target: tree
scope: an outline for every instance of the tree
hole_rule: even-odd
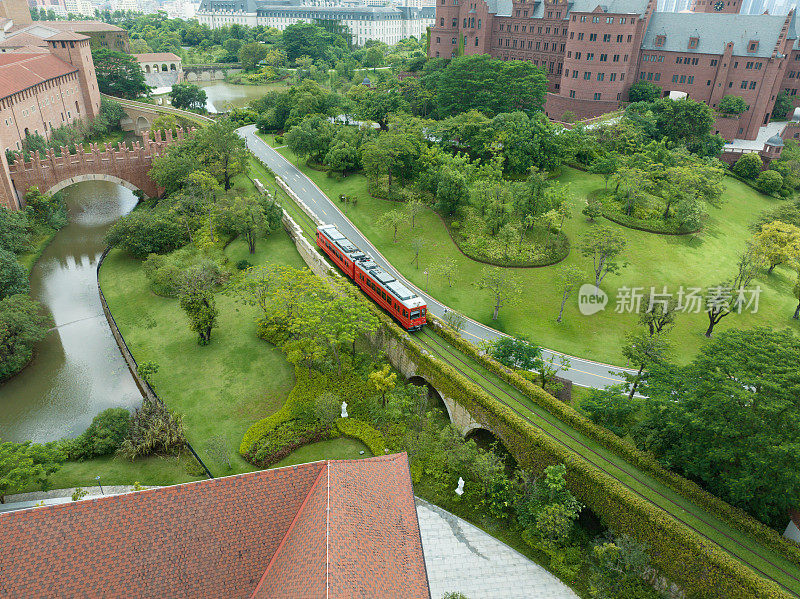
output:
[[[38,482],[42,488],[46,488],[46,478],[58,469],[65,458],[57,447],[57,443],[34,444],[29,441],[23,443],[7,442],[0,443],[0,503],[5,503],[5,496],[11,494],[19,492],[27,488],[34,482]]]
[[[396,90],[388,89],[383,86],[374,89],[358,85],[350,88],[347,95],[354,104],[354,116],[360,120],[376,122],[383,131],[388,130],[388,123],[390,114],[409,110],[407,102]]]
[[[651,293],[648,297],[648,301],[640,304],[638,323],[647,328],[648,332],[651,337],[667,331],[673,327],[678,307],[678,302],[674,297],[664,298],[659,296],[651,289]]]
[[[425,206],[422,200],[418,196],[413,196],[404,204],[404,210],[411,220],[411,229],[413,230],[415,226],[415,220],[418,215],[424,211]]]
[[[638,81],[630,86],[628,94],[629,94],[629,102],[653,102],[662,97],[662,88],[648,81]]]
[[[759,175],[763,165],[762,160],[758,153],[753,152],[742,155],[731,168],[734,173],[740,177],[746,179],[756,179]]]
[[[394,175],[403,180],[408,180],[412,176],[415,164],[420,155],[422,144],[421,135],[415,132],[393,129],[362,145],[362,160],[365,172],[376,181],[384,175],[388,175],[388,187],[390,190]]]
[[[29,237],[31,230],[31,224],[24,211],[12,211],[4,207],[0,207],[0,250],[4,250],[16,254],[22,253],[29,250],[31,246]]]
[[[589,169],[590,173],[599,174],[604,178],[605,187],[607,190],[609,178],[616,172],[620,165],[619,156],[613,152],[599,157],[592,163]]]
[[[601,199],[597,197],[590,197],[586,199],[586,204],[582,210],[582,214],[588,217],[589,220],[593,222],[603,214],[603,203]]]
[[[231,188],[231,181],[234,176],[244,172],[248,164],[248,155],[244,140],[236,132],[236,125],[229,119],[223,119],[201,129],[188,141],[194,148],[195,154],[204,170],[216,177],[223,185],[226,191]]]
[[[641,381],[645,369],[651,365],[663,362],[667,357],[671,345],[660,335],[650,335],[645,332],[634,332],[626,335],[626,341],[622,348],[622,353],[633,367],[639,369],[635,374],[623,373],[629,385],[628,400],[632,399]]]
[[[0,299],[0,381],[4,380],[22,369],[31,360],[34,345],[46,336],[50,319],[42,314],[40,304],[22,293]]]
[[[185,274],[179,297],[180,306],[188,316],[190,329],[198,334],[198,344],[207,345],[211,339],[212,329],[217,326],[218,311],[215,305],[213,289],[213,282],[209,281],[199,269],[192,269]]]
[[[685,144],[690,151],[698,152],[704,155],[714,155],[719,152],[721,138],[712,135],[712,127],[714,123],[714,114],[710,107],[704,103],[685,98],[678,100],[664,98],[655,103],[656,124],[657,130],[671,142]],[[716,139],[713,151],[707,147],[712,138]]]
[[[93,50],[92,55],[99,92],[123,98],[135,99],[140,95],[148,93],[150,89],[146,84],[144,75],[139,64],[133,56],[124,53],[101,48],[97,50]]]
[[[268,55],[268,49],[266,45],[259,43],[248,43],[241,47],[238,52],[239,61],[245,70],[252,70]]]
[[[224,198],[216,204],[214,212],[214,219],[219,230],[242,236],[247,243],[250,255],[255,253],[257,239],[265,235],[268,225],[264,209],[258,198],[251,196],[250,197]]]
[[[546,467],[544,477],[530,480],[528,473],[522,473],[522,488],[515,503],[518,519],[524,530],[523,537],[530,545],[535,545],[534,537],[539,539],[548,548],[565,546],[572,535],[575,523],[583,507],[568,489],[566,479],[566,467],[563,463]]]
[[[592,549],[592,562],[590,576],[590,585],[592,596],[597,598],[654,599],[660,599],[663,595],[658,592],[648,580],[648,576],[653,572],[646,546],[625,535],[621,535],[611,541],[598,543]]]
[[[299,157],[311,159],[320,163],[328,151],[334,136],[334,127],[328,120],[317,115],[313,115],[304,119],[297,125],[292,127],[284,136],[285,142],[291,151]]]
[[[447,216],[454,214],[458,208],[466,204],[469,199],[469,191],[467,181],[463,174],[448,167],[443,167],[439,174],[439,178],[436,190],[436,208],[440,214]]]
[[[368,68],[375,68],[383,65],[384,61],[384,56],[380,49],[376,47],[372,47],[366,50],[363,61],[363,65]]]
[[[705,333],[706,337],[710,338],[716,325],[725,317],[735,311],[741,313],[746,304],[747,296],[747,288],[755,276],[760,261],[752,249],[748,248],[740,256],[737,262],[737,271],[733,278],[708,288],[705,298],[706,311],[709,321],[709,325]]]
[[[389,364],[385,364],[381,369],[372,371],[369,375],[369,380],[370,384],[374,390],[382,396],[382,406],[386,407],[386,393],[395,388],[397,379],[397,373],[391,372],[391,368]]]
[[[720,101],[717,108],[720,113],[738,115],[747,111],[749,107],[748,106],[744,99],[739,96],[733,95],[725,95]]]
[[[446,278],[449,287],[451,287],[458,273],[458,269],[455,259],[447,257],[449,258],[442,258],[434,264],[431,268],[433,272],[442,277]]]
[[[774,106],[772,112],[773,119],[778,120],[785,120],[789,112],[793,110],[793,101],[787,90],[783,90],[777,94]]]
[[[798,267],[796,280],[792,292],[794,298],[798,300],[798,304],[794,311],[793,318],[796,319],[800,318],[800,267]]]
[[[393,242],[397,243],[397,237],[398,227],[406,221],[406,216],[401,212],[399,210],[393,209],[382,214],[376,222],[376,225],[383,228],[387,228],[393,231]]]
[[[119,247],[135,258],[144,259],[151,253],[162,254],[169,253],[185,245],[188,241],[187,232],[180,222],[164,211],[155,211],[137,210],[121,218],[109,228],[104,241],[109,245]]]
[[[771,274],[775,267],[789,261],[800,261],[800,227],[779,221],[774,221],[762,225],[760,230],[754,236],[753,245],[756,255],[768,264],[768,274]]]
[[[654,453],[661,463],[698,482],[711,493],[746,511],[769,526],[784,528],[788,511],[796,507],[794,491],[800,484],[800,453],[797,446],[800,423],[800,339],[790,330],[776,331],[765,326],[748,330],[729,329],[705,346],[689,366],[656,368],[650,372],[643,392],[652,402],[642,423],[633,432],[637,445]]]
[[[482,269],[481,274],[476,284],[478,288],[489,291],[493,299],[494,306],[492,320],[497,320],[500,308],[506,305],[510,305],[516,302],[519,298],[521,294],[521,287],[517,277],[506,269],[486,266]]]
[[[323,162],[333,170],[345,174],[348,172],[358,170],[361,164],[358,148],[351,143],[345,140],[338,141],[334,140],[324,157]]]
[[[510,368],[527,371],[538,370],[541,368],[542,358],[542,348],[523,337],[499,336],[491,342],[488,350],[492,357],[502,364]]]
[[[592,388],[580,402],[580,407],[594,423],[601,425],[620,437],[624,437],[635,423],[635,417],[641,406],[641,401],[624,392],[624,388],[620,385],[607,387],[603,389]]]
[[[772,195],[777,194],[783,185],[783,178],[780,173],[772,169],[763,171],[759,174],[756,180],[756,187],[761,191],[766,194]]]
[[[581,241],[581,251],[583,256],[591,258],[595,277],[595,285],[598,290],[603,279],[610,273],[618,273],[623,266],[618,262],[618,258],[625,247],[626,241],[623,235],[616,229],[606,226],[593,228],[585,234]]]
[[[409,241],[409,245],[414,255],[414,257],[411,262],[412,264],[416,262],[416,268],[418,269],[420,265],[419,258],[421,252],[425,247],[429,245],[429,241],[427,238],[420,236],[415,236]]]
[[[170,94],[171,103],[175,108],[191,110],[205,111],[207,96],[206,91],[196,85],[188,83],[178,83],[173,85]]]
[[[566,265],[559,268],[557,276],[557,289],[561,292],[562,296],[559,313],[557,318],[557,322],[561,323],[563,314],[564,307],[568,298],[575,290],[583,279],[583,273],[579,268],[573,265]]]
[[[326,60],[336,57],[337,53],[344,49],[347,44],[343,36],[326,31],[323,27],[301,21],[286,27],[281,38],[281,44],[286,53],[289,60],[293,62],[300,56],[308,56],[315,60],[321,59]]]
[[[24,294],[28,292],[29,288],[28,272],[26,268],[18,262],[15,255],[3,249],[0,249],[0,300],[16,294]]]

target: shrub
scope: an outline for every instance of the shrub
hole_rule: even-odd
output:
[[[629,102],[653,102],[657,100],[661,97],[662,88],[650,82],[644,81],[638,81],[629,87]]]
[[[120,219],[108,230],[104,241],[109,245],[119,247],[135,258],[144,258],[150,253],[161,254],[172,252],[188,243],[188,235],[184,227],[175,219],[164,213],[142,210],[136,210]]]
[[[169,410],[159,401],[152,400],[145,398],[141,407],[137,408],[131,420],[127,436],[121,444],[118,451],[122,456],[132,460],[150,455],[179,453],[187,444],[184,425],[182,417]]]
[[[738,115],[743,113],[748,110],[748,106],[744,99],[735,95],[725,95],[718,104],[718,111],[725,114],[729,114]]]
[[[386,443],[383,435],[369,424],[363,421],[352,418],[340,418],[336,420],[336,427],[342,435],[359,440],[365,444],[373,455],[382,455],[386,453]]]
[[[236,263],[236,268],[241,271],[249,268],[253,266],[252,265],[248,260],[244,259],[240,260]]]
[[[745,179],[754,179],[759,176],[762,166],[762,161],[760,156],[755,152],[750,152],[752,153],[743,154],[731,168],[732,171],[737,175]]]
[[[279,145],[283,145],[284,143],[284,137],[280,135],[276,135],[274,139],[275,139],[275,143]]]
[[[783,177],[777,171],[771,170],[764,170],[758,177],[756,181],[756,187],[761,191],[766,194],[772,195],[778,192],[781,188],[783,184]]]
[[[66,442],[64,450],[69,459],[80,461],[114,453],[120,446],[128,432],[132,416],[126,408],[110,408],[95,416],[90,426],[81,435],[74,439]]]

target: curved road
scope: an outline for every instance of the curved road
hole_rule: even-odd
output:
[[[315,183],[284,157],[256,135],[254,124],[238,129],[239,134],[246,139],[248,148],[291,188],[323,222],[335,224],[340,231],[360,247],[370,253],[378,264],[426,299],[429,311],[441,318],[444,314],[446,306],[414,285],[399,273],[377,249],[351,222]],[[601,388],[611,384],[616,384],[624,382],[618,373],[627,369],[568,355],[570,365],[569,369],[560,371],[559,375],[579,386]],[[468,319],[461,334],[470,341],[490,340],[504,334],[473,320]],[[555,355],[557,360],[563,354],[545,349],[543,353],[545,358]]]

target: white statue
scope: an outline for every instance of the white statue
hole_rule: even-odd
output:
[[[465,480],[461,477],[459,477],[458,481],[458,485],[456,489],[455,488],[455,493],[459,496],[463,495],[464,491],[464,486]]]
[[[347,403],[343,401],[342,403],[341,410],[341,417],[343,418],[347,418],[348,416],[347,407]]]

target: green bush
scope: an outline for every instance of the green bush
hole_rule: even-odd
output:
[[[141,407],[137,408],[131,419],[127,435],[121,444],[118,451],[122,456],[132,460],[141,457],[152,455],[168,455],[177,454],[185,448],[187,443],[183,418],[165,407],[160,401],[145,399]]]
[[[372,454],[378,456],[386,453],[386,443],[382,434],[368,423],[352,418],[339,418],[336,422],[336,427],[341,434],[345,436],[360,440],[367,446]]]
[[[758,177],[762,167],[762,158],[755,152],[750,152],[742,155],[731,168],[734,173],[740,177],[752,180]]]
[[[144,258],[150,253],[161,254],[169,253],[187,244],[189,240],[186,230],[178,221],[166,213],[147,210],[137,210],[121,218],[110,228],[105,237],[105,242],[109,245],[119,247],[135,258]]]
[[[310,424],[299,420],[292,420],[279,424],[258,441],[248,454],[244,456],[250,463],[262,468],[268,467],[279,461],[300,447],[312,443],[321,441],[330,438],[331,426],[319,426],[319,423]]]
[[[761,191],[766,194],[772,195],[777,193],[781,188],[783,184],[783,177],[777,171],[771,170],[764,170],[758,177],[756,181],[756,187]]]
[[[720,113],[736,115],[742,114],[748,110],[748,106],[744,99],[738,96],[732,95],[725,95],[718,104],[718,110]]]
[[[236,263],[236,268],[239,270],[245,270],[251,267],[252,267],[252,265],[248,260],[244,259],[240,260]]]
[[[113,454],[119,447],[127,435],[131,419],[131,413],[126,408],[110,408],[96,415],[86,431],[76,438],[65,443],[64,451],[69,459],[79,461],[105,455]]]

